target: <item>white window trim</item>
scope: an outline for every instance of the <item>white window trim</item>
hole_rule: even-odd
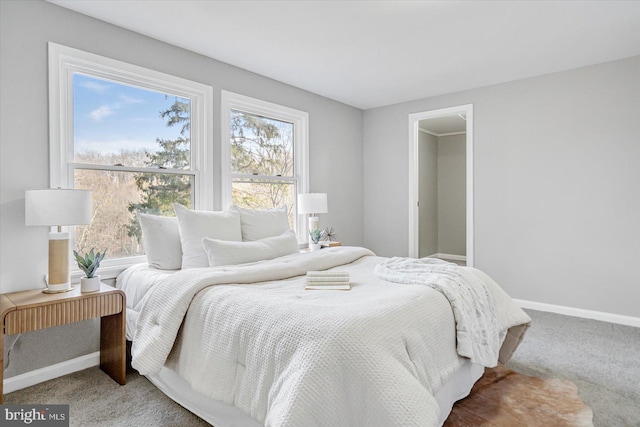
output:
[[[212,118],[213,106],[213,88],[209,86],[171,75],[87,52],[50,42],[48,46],[49,60],[49,115],[50,155],[50,187],[74,188],[73,168],[68,165],[73,162],[73,73],[78,72],[115,81],[186,98],[191,99],[191,149],[192,171],[195,178],[194,199],[194,208],[208,210],[213,209],[213,159],[211,147],[213,146]],[[144,256],[104,260],[101,266],[101,276],[114,277],[127,266],[147,260]],[[80,278],[80,272],[70,256],[72,271],[72,279]],[[122,168],[123,172],[130,168]]]
[[[226,208],[232,204],[232,185],[230,140],[231,136],[230,121],[230,110],[236,110],[288,122],[294,124],[294,172],[297,179],[296,198],[294,202],[296,207],[295,218],[295,230],[300,244],[308,241],[307,222],[297,211],[297,194],[308,193],[309,185],[309,113],[273,103],[223,90],[221,94],[221,195],[222,207]]]

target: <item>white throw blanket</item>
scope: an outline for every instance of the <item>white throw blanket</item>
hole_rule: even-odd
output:
[[[458,354],[486,367],[495,367],[498,361],[500,342],[499,331],[492,300],[488,290],[484,283],[469,269],[437,259],[431,258],[416,259],[394,257],[375,266],[374,275],[384,280],[397,283],[422,285],[431,287],[443,293],[450,303],[456,320],[457,348]]]
[[[165,364],[189,382],[196,391],[210,398],[235,406],[266,426],[386,426],[395,425],[428,427],[438,425],[439,409],[434,396],[465,360],[456,354],[455,323],[450,304],[438,291],[422,286],[400,286],[377,279],[372,274],[374,266],[382,260],[363,248],[336,247],[304,254],[291,255],[268,261],[236,266],[183,270],[152,289],[140,313],[133,345],[133,366],[145,375],[157,373]],[[349,272],[352,291],[304,291],[306,272],[334,268]],[[487,286],[498,302],[497,314],[501,331],[527,321],[528,317],[494,283]]]

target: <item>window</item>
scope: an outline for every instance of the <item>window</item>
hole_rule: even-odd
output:
[[[297,219],[297,194],[308,192],[308,114],[300,111],[244,96],[222,91],[222,128],[223,184],[223,205],[235,204],[241,207],[264,209],[287,206],[291,228],[295,230],[301,243],[307,240],[306,222]]]
[[[204,118],[211,112],[212,89],[204,85],[84,52],[50,43],[51,186],[89,189],[92,193],[92,221],[90,225],[75,227],[75,250],[84,251],[94,248],[98,251],[108,250],[103,266],[124,266],[139,261],[143,253],[140,229],[135,215],[140,212],[173,216],[172,203],[180,203],[192,208],[212,209],[212,191],[205,191],[205,182],[213,182],[205,156],[206,138],[210,135]]]

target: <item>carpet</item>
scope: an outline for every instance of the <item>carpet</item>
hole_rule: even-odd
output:
[[[484,426],[499,427],[523,426],[532,427],[593,427],[593,412],[578,396],[577,386],[569,380],[547,379],[522,375],[500,365],[495,368],[487,368],[484,375],[474,386],[469,396],[455,404],[449,417],[443,427],[480,427]]]
[[[5,395],[5,404],[51,403],[70,404],[70,427],[77,427],[187,427],[204,427],[208,424],[168,398],[145,378],[133,370],[127,371],[127,385],[120,386],[98,368],[94,367],[45,382]],[[493,369],[486,369],[485,374],[476,384],[467,398],[456,403],[444,427],[572,427],[593,426],[591,409],[578,398],[576,386],[568,380],[545,379],[518,374],[504,367],[500,366]],[[632,424],[614,424],[619,425],[636,425]]]

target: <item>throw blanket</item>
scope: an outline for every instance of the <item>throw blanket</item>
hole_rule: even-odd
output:
[[[185,270],[174,274],[151,290],[140,313],[133,345],[133,366],[145,375],[156,373],[165,365],[179,374],[198,392],[209,398],[233,405],[266,426],[290,427],[309,426],[437,426],[443,416],[434,396],[466,360],[456,353],[455,322],[450,303],[437,291],[425,286],[401,286],[373,277],[374,266],[383,260],[364,248],[335,247],[305,254],[295,254],[267,261],[234,266]],[[530,320],[525,313],[487,277],[474,269],[496,300],[496,313],[501,331]],[[306,271],[334,269],[350,273],[352,291],[304,291]]]
[[[422,285],[431,287],[443,293],[450,303],[456,320],[457,348],[458,354],[486,367],[496,367],[498,361],[500,342],[499,331],[492,301],[488,290],[482,281],[469,269],[441,260],[430,258],[416,259],[395,257],[377,265],[374,270],[374,275],[384,280],[397,283]]]

